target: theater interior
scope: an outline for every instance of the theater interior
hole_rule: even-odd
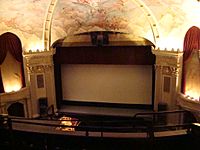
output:
[[[198,149],[200,140],[200,4],[199,0],[63,0],[8,0],[1,1],[0,8],[0,150],[85,150],[126,149],[145,150]]]

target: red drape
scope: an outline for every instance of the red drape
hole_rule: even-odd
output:
[[[199,50],[200,48],[200,29],[197,27],[194,26],[190,28],[187,32],[184,39],[183,50],[184,54],[183,55],[183,63],[182,84],[182,93],[186,94],[185,93],[186,81],[185,75],[187,71],[185,67],[185,64],[190,56],[193,50]]]
[[[0,66],[2,64],[6,56],[7,52],[8,51],[2,48],[4,47],[0,44]],[[0,93],[3,93],[4,91],[2,79],[1,74],[1,67],[0,70]],[[4,43],[3,42],[3,39],[1,35],[0,37],[0,43]]]
[[[1,73],[1,68],[0,71],[0,93],[4,93],[4,89],[2,80]]]
[[[7,52],[8,50],[12,55],[18,62],[22,62],[23,61],[22,58],[22,47],[20,39],[14,34],[9,32],[5,33],[1,35],[0,48]]]
[[[23,62],[22,51],[22,47],[20,39],[14,34],[9,32],[7,32],[3,34],[0,37],[0,64],[2,64],[6,56],[7,51],[9,51],[14,58],[19,62],[21,63],[21,68],[22,82],[23,88],[25,85],[25,81],[23,67]],[[1,85],[1,80],[2,80],[0,76],[0,83]]]
[[[7,52],[8,51],[2,48],[4,47],[0,44],[0,66],[2,64],[6,56]],[[4,43],[3,42],[3,39],[1,35],[0,37],[0,43]]]

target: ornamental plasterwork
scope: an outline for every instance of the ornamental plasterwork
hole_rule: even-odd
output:
[[[153,52],[156,56],[156,65],[155,69],[158,69],[158,65],[161,70],[162,70],[162,74],[173,76],[178,76],[182,65],[181,62],[182,64],[182,52],[172,52],[168,51],[154,50]]]
[[[159,64],[163,66],[171,66],[176,67],[178,64],[180,66],[181,61],[175,57],[169,57],[161,56],[163,57],[157,56],[156,57],[156,64]]]
[[[162,66],[157,64],[154,65],[155,71],[163,69],[162,68]]]
[[[52,64],[53,66],[53,58],[51,57],[44,57],[40,56],[42,57],[36,57],[28,59],[27,60],[27,64],[30,65],[51,65]]]
[[[172,70],[172,75],[176,76],[177,77],[180,73],[180,68],[179,67],[177,68],[178,67],[173,67]]]
[[[156,64],[159,64],[163,66],[172,66],[177,67],[175,66],[180,65],[181,61],[182,63],[182,58],[183,52],[179,51],[169,51],[165,50],[167,51],[163,50],[152,50],[153,54],[157,55],[156,56]]]
[[[53,68],[53,66],[51,65],[41,65],[31,66],[27,65],[27,70],[28,68],[29,73],[42,73],[51,71]]]
[[[162,73],[162,74],[169,75],[173,75],[177,76],[179,74],[180,68],[176,67],[167,66],[163,66]]]
[[[26,63],[27,68],[30,73],[39,73],[48,71],[48,70],[53,68],[53,53],[51,52],[41,52],[39,53],[35,53],[25,54],[24,57],[25,57],[27,61],[26,60],[27,65]]]

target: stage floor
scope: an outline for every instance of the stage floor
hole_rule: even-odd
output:
[[[125,117],[133,117],[136,113],[149,112],[153,112],[153,110],[145,109],[126,108],[109,107],[97,106],[86,106],[68,105],[62,105],[60,109],[57,111],[60,113],[72,114],[89,115],[93,115],[108,116]]]

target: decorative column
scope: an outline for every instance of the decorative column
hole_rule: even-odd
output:
[[[154,109],[155,111],[159,110],[159,105],[163,104],[167,106],[167,109],[174,110],[172,109],[177,109],[177,95],[180,91],[181,83],[182,57],[183,53],[182,52],[178,50],[177,51],[171,50],[173,51],[161,50],[157,49],[152,51],[156,56],[155,73],[155,90]]]
[[[30,88],[31,97],[31,101],[28,103],[29,109],[29,115],[30,113],[33,118],[40,116],[39,99],[46,99],[47,105],[49,106],[53,105],[54,107],[54,111],[57,111],[56,102],[55,89],[54,72],[53,57],[54,51],[44,51],[40,52],[39,51],[35,52],[32,52],[24,53],[24,58],[25,56],[26,61],[28,84]]]

